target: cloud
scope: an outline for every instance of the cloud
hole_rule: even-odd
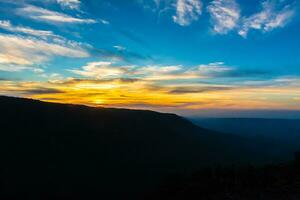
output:
[[[114,63],[108,62],[93,62],[89,63],[85,66],[82,67],[82,69],[77,69],[67,70],[75,74],[85,77],[97,79],[104,79],[119,78],[123,77],[127,72],[128,74],[128,67],[116,67],[112,65]]]
[[[138,60],[144,60],[142,61],[148,60],[152,60],[152,57],[148,55],[144,55],[139,53],[137,53],[126,48],[121,46],[113,46],[114,49],[112,50],[104,49],[100,49],[92,47],[87,47],[92,55],[96,57],[105,58],[112,59],[110,60],[117,61],[121,61],[130,62]]]
[[[63,90],[56,88],[54,87],[56,86],[51,86],[44,83],[43,85],[41,82],[29,82],[1,80],[0,79],[2,87],[0,87],[0,94],[13,94],[18,96],[22,96],[43,95],[48,95],[63,94],[64,92]]]
[[[223,62],[216,62],[212,63],[199,65],[198,69],[199,73],[203,75],[208,76],[214,75],[220,73],[225,73],[234,69],[231,68],[233,67],[225,66]]]
[[[0,77],[0,81],[5,81],[18,80],[13,78]]]
[[[212,85],[200,84],[185,84],[176,86],[160,85],[151,84],[138,80],[109,79],[104,80],[92,79],[66,79],[59,82],[36,82],[12,81],[2,80],[0,86],[0,94],[26,97],[46,100],[56,102],[83,104],[95,106],[118,107],[144,108],[149,107],[157,109],[171,108],[184,109],[203,109],[234,108],[253,109],[251,108],[262,109],[282,108],[289,109],[300,109],[299,105],[297,101],[300,95],[300,89],[300,81],[299,77],[277,77],[267,81],[277,83],[272,85],[246,85],[216,84]],[[177,83],[174,79],[173,83]]]
[[[200,74],[204,77],[209,78],[252,78],[263,77],[271,74],[269,73],[271,72],[260,70],[252,70],[254,69],[243,70],[235,68],[236,67],[227,66],[222,62],[214,62],[216,63],[211,63],[203,65],[200,65],[198,70]]]
[[[54,34],[52,31],[40,30],[33,29],[29,27],[17,26],[12,25],[10,21],[6,20],[0,20],[0,28],[13,33],[21,33],[23,34],[30,35],[43,38],[62,38],[59,36]]]
[[[185,109],[198,109],[202,108],[212,109],[224,108],[263,109],[281,108],[290,109],[300,109],[299,104],[296,100],[300,97],[300,81],[299,77],[276,77],[265,80],[268,84],[258,81],[253,80],[250,84],[248,80],[240,80],[238,85],[228,82],[221,84],[216,83],[212,84],[197,83],[199,79],[194,79],[193,82],[178,82],[178,79],[172,79],[167,83],[155,81],[146,81],[142,79],[120,78],[117,71],[117,75],[109,76],[117,78],[97,79],[89,77],[83,79],[67,78],[60,81],[52,82],[43,82],[33,81],[29,82],[23,81],[1,80],[0,89],[0,94],[5,95],[9,95],[20,96],[57,102],[83,104],[95,106],[118,107],[144,108],[146,107],[158,109],[170,108]],[[176,67],[170,68],[170,74],[176,75],[177,71]],[[108,67],[110,63],[97,63]],[[162,68],[163,73],[167,74],[167,68]],[[154,67],[148,71],[156,71]],[[192,70],[198,71],[197,66]]]
[[[62,7],[60,8],[74,10],[80,11],[81,3],[82,3],[81,0],[44,0],[41,2],[41,0],[15,0],[17,4],[17,2],[24,4],[24,1],[28,3],[36,3],[36,2],[42,3],[46,3],[45,5],[49,4],[47,3],[53,3],[58,4]],[[8,0],[3,0],[6,1]]]
[[[4,34],[0,34],[0,70],[11,71],[19,71],[32,68],[34,65],[44,63],[42,62],[48,61],[55,56],[59,56],[77,58],[82,58],[89,57],[89,53],[79,44],[75,42],[69,41],[61,41],[57,43],[39,39],[34,37],[27,37],[15,35]]]
[[[153,66],[149,65],[151,66],[140,67],[136,67],[133,71],[132,69],[131,74],[140,78],[146,81],[154,82],[167,81],[171,82],[183,80],[187,80],[191,81],[195,79],[197,79],[201,77],[198,72],[199,71],[195,70],[180,65],[168,66]]]
[[[230,90],[234,89],[234,87],[227,87],[205,86],[200,86],[196,87],[195,86],[191,87],[179,87],[168,92],[171,94],[180,94],[197,93],[204,93],[217,91],[221,91]]]
[[[174,74],[174,72],[180,72],[178,71],[182,70],[182,66],[180,65],[176,65],[174,66],[150,66],[139,68],[137,73],[142,73],[142,74],[144,73],[149,74],[147,73],[156,74]]]
[[[165,75],[167,77],[171,75],[180,74],[184,73],[183,67],[181,65],[177,65],[171,66],[173,65],[168,66],[150,65],[149,66],[141,67],[135,69],[134,74],[135,75],[139,75],[147,77],[151,79],[152,78],[156,79],[156,77],[163,79],[164,79]]]
[[[41,88],[29,89],[23,91],[24,94],[33,95],[51,94],[59,94],[64,93],[63,91],[56,89],[51,88],[47,88],[39,87]]]
[[[77,78],[70,78],[68,79],[63,81],[63,84],[66,85],[72,85],[80,83],[85,83],[102,84],[115,82],[122,83],[134,83],[138,81],[139,81],[139,79],[127,78],[120,78],[102,79],[97,79]]]
[[[114,48],[120,51],[122,51],[126,50],[126,47],[121,46],[117,45],[116,45],[112,47],[114,47]]]
[[[109,25],[111,23],[109,21],[102,19],[98,20],[103,24],[105,25]]]
[[[91,62],[84,66],[79,69],[69,69],[68,71],[86,78],[91,78],[99,80],[121,79],[126,80],[132,80],[150,83],[153,83],[159,81],[166,81],[183,80],[199,78],[200,77],[196,72],[185,69],[181,65],[175,66],[118,66],[111,62]]]
[[[202,13],[202,2],[199,0],[177,0],[176,7],[176,15],[173,16],[173,21],[178,24],[182,26],[186,26],[190,25],[193,21],[197,21]]]
[[[235,0],[213,0],[207,8],[211,16],[213,25],[213,31],[216,33],[221,34],[225,34],[237,27],[240,17],[240,10],[239,6],[236,2]]]
[[[80,76],[99,80],[116,79],[123,79],[136,80],[149,83],[153,83],[159,81],[185,80],[199,78],[199,75],[193,72],[187,72],[180,66],[147,66],[143,67],[139,66],[116,66],[110,62],[91,62],[84,66],[79,69],[73,69],[67,70]]]
[[[110,62],[91,62],[84,66],[79,69],[73,69],[67,70],[80,76],[99,80],[118,79],[124,79],[137,80],[140,82],[151,84],[157,84],[166,86],[170,86],[186,84],[197,84],[201,83],[201,79],[204,84],[203,80],[211,80],[218,79],[218,81],[231,80],[235,79],[244,80],[255,80],[259,78],[261,79],[263,78],[270,77],[270,72],[255,70],[247,69],[249,70],[242,70],[231,66],[227,66],[222,62],[218,62],[200,65],[198,66],[188,67],[180,65],[161,66],[157,65],[141,66],[117,66]]]
[[[258,77],[262,78],[268,76],[272,75],[271,74],[270,72],[261,70],[252,70],[254,69],[246,70],[241,70],[234,69],[226,71],[223,73],[213,75],[216,77],[231,78],[260,78]]]
[[[61,6],[66,8],[75,10],[79,10],[81,4],[80,0],[56,0],[57,3],[61,5]]]
[[[49,10],[31,5],[26,5],[25,7],[19,8],[18,8],[16,13],[24,17],[30,18],[36,20],[51,23],[67,23],[72,24],[70,23],[88,24],[97,23],[97,21],[93,19],[87,19],[74,17],[67,15],[63,13],[58,12]]]
[[[243,37],[247,37],[248,32],[252,29],[259,30],[263,32],[268,32],[274,29],[284,27],[294,15],[294,10],[291,5],[286,5],[281,2],[277,1],[267,0],[262,3],[262,10],[259,12],[243,19],[243,24],[238,32],[238,34],[242,36]]]

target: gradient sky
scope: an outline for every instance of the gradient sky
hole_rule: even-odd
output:
[[[204,110],[300,110],[300,15],[300,6],[298,0],[125,0],[6,0],[0,0],[0,95],[25,97],[54,102],[72,103],[96,106],[138,108],[189,114],[197,114]]]

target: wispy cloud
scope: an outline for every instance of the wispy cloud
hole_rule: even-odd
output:
[[[80,68],[68,70],[75,75],[68,78],[61,78],[60,80],[44,82],[31,81],[31,82],[22,81],[0,80],[0,94],[10,95],[10,94],[45,100],[58,102],[120,107],[145,108],[149,107],[158,109],[165,108],[196,109],[203,108],[298,108],[300,106],[293,103],[299,97],[300,79],[299,77],[272,77],[259,80],[254,79],[256,76],[260,76],[262,72],[247,73],[243,70],[226,65],[222,62],[217,62],[189,67],[180,65],[168,66],[148,66],[142,67],[117,65],[111,62],[91,62]],[[219,82],[207,83],[216,78],[220,80],[224,79],[224,82]],[[238,77],[242,79],[238,79],[238,83],[230,81]],[[78,74],[77,78],[73,77]],[[204,80],[208,81],[206,84]]]
[[[78,79],[70,78],[56,82],[33,82],[0,80],[0,94],[8,95],[21,96],[59,102],[119,107],[144,108],[152,107],[156,109],[171,108],[189,109],[212,108],[216,109],[219,108],[240,108],[273,109],[271,108],[300,109],[299,104],[297,101],[300,95],[300,77],[277,77],[266,81],[278,84],[267,85],[263,83],[243,85],[217,84],[212,85],[197,83],[189,84],[185,83],[181,85],[173,81],[173,85],[159,85],[139,80],[125,79]]]
[[[214,33],[225,35],[232,31],[245,38],[247,37],[248,32],[252,29],[259,30],[263,32],[268,32],[278,28],[282,28],[291,20],[295,13],[295,3],[290,3],[294,1],[276,0],[264,0],[261,2],[262,10],[247,17],[242,15],[243,13],[240,5],[237,0],[212,0],[205,5],[208,12],[211,18],[212,29]],[[153,0],[157,10],[161,7],[164,7],[163,11],[169,11],[175,9],[176,14],[172,16],[174,22],[182,26],[189,26],[192,22],[197,21],[202,13],[203,2],[200,0]]]
[[[105,25],[109,25],[111,23],[109,21],[102,19],[101,19],[98,21]]]
[[[55,1],[61,5],[61,6],[66,8],[78,10],[79,9],[81,4],[80,0],[57,0]]]
[[[90,78],[102,80],[116,78],[134,79],[134,80],[138,79],[149,83],[153,83],[159,81],[177,80],[188,79],[194,79],[200,77],[195,71],[190,71],[179,65],[177,66],[143,66],[145,67],[139,66],[118,66],[111,62],[91,62],[84,66],[79,69],[72,69],[68,71],[86,78]]]
[[[148,55],[144,55],[130,50],[124,47],[120,46],[114,46],[114,48],[113,50],[109,49],[100,49],[92,47],[89,47],[88,49],[92,56],[96,57],[100,57],[101,59],[106,58],[104,59],[109,59],[112,61],[122,61],[132,63],[133,61],[140,60],[146,61],[147,60],[151,60],[152,58],[152,57]]]
[[[44,1],[38,0],[15,0],[15,3],[23,4],[28,3],[38,3],[36,2],[42,3],[46,3],[46,6],[49,3],[57,4],[60,5],[61,8],[66,9],[75,10],[80,11],[81,4],[82,4],[81,0],[42,0]],[[1,1],[10,1],[8,0],[0,0]]]
[[[237,27],[240,17],[240,10],[239,6],[236,2],[235,0],[213,0],[207,8],[211,16],[213,25],[213,31],[216,33],[221,34],[225,34]]]
[[[261,11],[243,19],[242,26],[238,32],[238,34],[242,36],[243,37],[247,37],[248,32],[252,29],[259,30],[263,32],[267,32],[277,28],[283,27],[287,24],[294,14],[294,10],[291,5],[287,4],[289,5],[282,3],[285,1],[267,0],[262,3],[262,9]]]
[[[51,95],[60,94],[64,93],[64,91],[49,85],[50,84],[43,84],[46,86],[44,86],[38,82],[19,82],[7,81],[7,80],[1,82],[4,87],[8,89],[4,90],[2,87],[0,94],[2,93],[3,94],[14,94],[18,96],[22,96],[41,95]]]
[[[237,31],[242,37],[246,38],[248,33],[251,29],[259,30],[263,32],[268,32],[274,29],[285,26],[293,16],[295,11],[291,4],[287,4],[283,1],[275,0],[267,0],[262,3],[262,9],[260,12],[253,14],[248,17],[242,17],[240,7],[235,0],[213,0],[207,8],[210,14],[212,19],[213,29],[214,32],[220,34],[226,34],[231,31]]]
[[[116,45],[112,47],[114,47],[114,48],[120,51],[122,51],[126,50],[126,47],[120,46],[121,45]]]
[[[45,95],[52,94],[57,94],[64,93],[64,92],[58,89],[49,88],[39,87],[37,88],[24,90],[23,93],[23,94],[32,95],[40,95],[47,94]]]
[[[104,79],[119,78],[123,76],[128,72],[128,67],[116,67],[112,65],[114,63],[108,62],[93,62],[89,63],[85,66],[82,67],[82,69],[79,69],[67,70],[75,74],[81,75],[81,76],[90,78],[99,79]]]
[[[204,76],[211,77],[215,76],[216,74],[220,74],[227,73],[229,71],[233,70],[233,68],[225,65],[223,62],[213,62],[215,63],[203,64],[199,65],[198,69],[196,70],[200,71],[198,72]]]
[[[166,85],[170,85],[174,86],[174,84],[198,83],[202,82],[199,80],[208,80],[216,78],[222,79],[223,78],[230,79],[234,79],[238,78],[243,79],[248,79],[252,80],[269,74],[268,72],[256,70],[243,70],[230,66],[226,66],[223,62],[219,62],[204,64],[198,66],[188,67],[180,65],[162,66],[157,65],[141,66],[118,66],[113,63],[109,62],[91,62],[84,66],[79,69],[73,69],[67,70],[73,73],[85,78],[91,78],[101,80],[120,78],[133,79],[153,84]]]
[[[12,25],[10,21],[6,20],[0,20],[0,28],[13,33],[21,33],[23,34],[35,36],[45,38],[45,39],[50,37],[51,38],[61,38],[60,36],[56,35],[51,31],[41,30],[33,29],[29,27],[19,26]]]
[[[174,22],[182,26],[186,26],[191,24],[193,21],[197,21],[202,13],[202,2],[199,0],[177,0],[176,7],[176,15],[173,16],[173,18]]]
[[[73,17],[69,15],[62,13],[45,9],[43,8],[31,5],[26,5],[25,7],[19,8],[17,9],[16,13],[24,17],[30,18],[35,20],[42,21],[50,23],[71,23],[88,24],[97,23],[97,21],[93,19],[89,19]]]
[[[33,65],[40,64],[50,59],[55,56],[60,56],[77,58],[81,58],[88,57],[89,53],[79,44],[75,42],[61,41],[57,43],[39,39],[38,38],[4,34],[0,34],[0,70],[11,71],[19,71],[27,68],[31,68]]]
[[[205,93],[219,91],[231,90],[235,88],[236,87],[222,86],[224,87],[220,86],[193,86],[191,87],[180,87],[173,89],[168,92],[171,94],[180,94],[197,93]]]
[[[254,78],[264,77],[265,76],[270,75],[270,72],[261,70],[257,70],[249,69],[248,70],[244,69],[239,69],[231,66],[227,66],[222,62],[216,62],[214,63],[205,64],[200,65],[198,70],[200,74],[204,77],[211,78],[249,78],[253,77]]]

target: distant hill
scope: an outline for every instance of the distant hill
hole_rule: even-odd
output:
[[[254,138],[260,139],[277,141],[278,143],[285,144],[296,150],[300,150],[300,119],[267,119],[245,118],[195,118],[190,120],[198,125],[212,130],[238,135],[243,137]]]
[[[0,170],[0,191],[1,199],[119,199],[133,199],[152,190],[159,183],[161,179],[169,174],[178,173],[187,173],[204,166],[211,166],[217,163],[221,164],[264,163],[287,159],[290,153],[279,145],[275,146],[273,144],[208,130],[197,126],[182,117],[172,114],[166,114],[149,111],[102,108],[95,108],[77,105],[58,104],[42,102],[33,100],[0,96],[0,119],[1,123],[0,146],[1,161]]]

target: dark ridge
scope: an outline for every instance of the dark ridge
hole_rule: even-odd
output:
[[[195,123],[195,124],[212,130],[219,131],[225,133],[229,133],[249,138],[256,138],[262,140],[266,140],[270,141],[272,140],[277,143],[284,144],[291,149],[295,151],[299,150],[300,144],[300,119],[274,119],[252,118],[196,118],[190,120]]]
[[[1,159],[0,174],[1,179],[0,186],[0,199],[136,199],[143,199],[144,195],[152,191],[166,175],[176,173],[187,173],[206,166],[213,166],[219,163],[225,165],[250,163],[255,164],[261,164],[280,161],[289,159],[289,152],[281,146],[270,143],[212,131],[196,126],[187,120],[174,114],[166,114],[150,111],[104,108],[96,108],[77,105],[49,103],[34,100],[0,96],[1,123],[0,146]]]

